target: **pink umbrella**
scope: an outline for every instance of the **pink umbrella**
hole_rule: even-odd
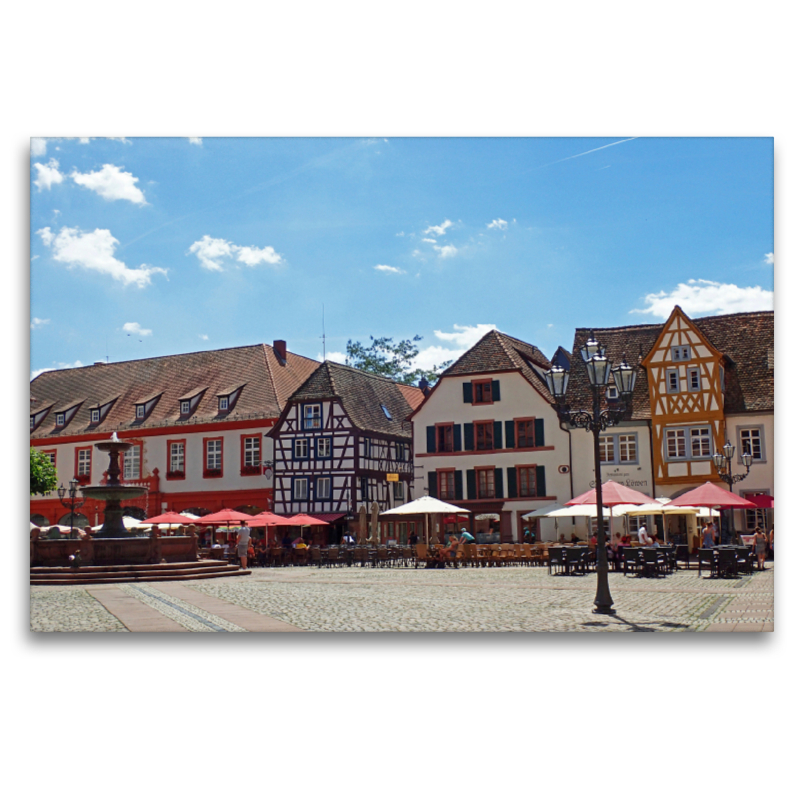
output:
[[[249,523],[252,526],[256,527],[269,526],[290,525],[292,524],[289,519],[278,515],[268,511],[264,511],[254,516]]]
[[[611,506],[625,504],[633,504],[638,505],[653,502],[653,498],[629,487],[624,486],[610,479],[601,485],[602,505]],[[597,501],[595,489],[591,489],[566,502],[566,506],[593,504]]]
[[[292,516],[285,524],[295,526],[304,526],[329,525],[329,523],[303,513]]]
[[[198,521],[197,519],[184,516],[176,512],[170,511],[151,518],[147,519],[142,522],[142,525],[155,525],[166,524],[185,525],[194,524]]]
[[[672,506],[697,506],[721,508],[757,508],[756,504],[748,500],[707,481],[702,485],[685,493],[678,498],[671,501]]]

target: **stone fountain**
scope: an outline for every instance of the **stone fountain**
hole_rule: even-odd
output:
[[[123,515],[121,501],[131,499],[145,494],[146,489],[142,487],[122,485],[119,478],[121,472],[119,462],[120,455],[132,447],[132,443],[119,440],[115,431],[110,440],[95,444],[96,449],[109,455],[109,463],[108,476],[106,485],[94,485],[83,488],[82,493],[86,497],[105,501],[104,523],[100,531],[96,534],[96,538],[122,538],[135,535],[126,529],[122,521]]]

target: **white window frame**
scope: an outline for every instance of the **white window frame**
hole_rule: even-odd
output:
[[[322,437],[316,440],[316,458],[322,459],[332,458],[332,439],[329,437]]]
[[[137,480],[141,478],[141,444],[135,444],[123,454],[123,467],[122,471],[124,480]]]
[[[691,458],[696,459],[711,458],[713,449],[712,444],[712,432],[710,426],[694,426],[689,428],[690,449],[692,454]],[[695,445],[698,444],[701,451],[704,442],[707,446],[707,453],[701,452],[695,455]]]
[[[396,501],[403,501],[405,498],[405,489],[403,481],[397,481],[393,483],[393,499]]]
[[[687,368],[687,387],[688,391],[694,392],[702,390],[702,378],[700,368]],[[693,378],[696,378],[696,386],[692,384],[694,383]]]
[[[91,457],[92,453],[91,448],[83,448],[78,449],[77,460],[77,475],[84,475],[89,476],[91,473]]]
[[[322,430],[322,405],[318,403],[316,404],[312,403],[302,405],[303,425],[303,430]]]
[[[307,460],[309,457],[309,439],[305,438],[295,438],[293,444],[293,460]]]
[[[206,443],[206,470],[222,470],[222,438],[215,439],[209,439]]]
[[[180,414],[185,415],[189,414],[191,410],[191,402],[188,400],[181,400],[180,403]]]
[[[185,472],[185,442],[170,442],[170,472]]]
[[[672,346],[672,362],[684,362],[692,360],[692,351],[690,345]]]
[[[638,432],[622,432],[621,433],[605,434],[600,437],[600,445],[601,465],[620,465],[629,466],[639,464]],[[633,458],[623,457],[623,450],[626,456],[630,455],[631,445],[635,453]],[[610,458],[604,460],[604,455],[608,456],[610,447]]]
[[[228,410],[229,406],[229,400],[228,396],[224,396],[219,398],[218,403],[218,410],[223,411]]]
[[[63,413],[60,413],[56,414],[56,426],[59,427],[63,427],[65,423],[65,414]]]
[[[294,478],[292,485],[292,500],[308,500],[308,478]]]
[[[610,400],[615,400],[619,399],[619,395],[618,390],[616,386],[608,386],[606,390],[606,398]]]
[[[327,500],[331,499],[331,493],[332,487],[331,478],[327,476],[322,476],[317,478],[316,483],[316,499],[323,500]],[[323,488],[327,489],[324,492]]]
[[[764,434],[764,426],[760,425],[754,426],[745,426],[737,427],[738,451],[738,463],[742,463],[742,455],[747,451],[745,445],[744,435],[756,433],[759,453],[758,457],[753,453],[752,444],[749,449],[754,463],[765,463],[767,460],[765,453],[764,443],[765,439]]]
[[[145,416],[145,404],[137,404],[136,407],[136,414],[135,412],[136,419],[143,419]]]
[[[259,466],[261,461],[260,436],[247,436],[243,437],[243,466]]]
[[[100,409],[92,409],[90,412],[90,420],[93,425],[100,422]]]
[[[665,442],[665,458],[669,461],[680,461],[687,460],[686,437],[686,430],[683,428],[674,428],[665,430],[664,444]],[[675,455],[670,455],[670,443],[672,440],[675,445]],[[679,450],[682,449],[682,454]]]
[[[681,384],[680,373],[678,369],[666,369],[666,387],[667,393],[672,394],[680,393],[681,389]],[[671,386],[673,375],[675,379],[676,387],[674,388]]]

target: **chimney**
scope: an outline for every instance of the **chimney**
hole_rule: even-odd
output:
[[[429,383],[425,377],[422,377],[419,382],[419,387],[423,394],[427,397],[430,393]]]
[[[284,340],[274,340],[273,345],[274,352],[276,356],[282,365],[285,365],[287,360],[286,341]]]

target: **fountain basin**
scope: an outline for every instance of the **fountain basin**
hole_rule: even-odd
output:
[[[95,485],[83,487],[83,496],[91,498],[101,500],[106,502],[103,527],[97,534],[97,538],[128,538],[132,537],[132,531],[127,530],[122,521],[123,515],[121,501],[135,498],[145,494],[146,488],[135,486],[113,485]]]

